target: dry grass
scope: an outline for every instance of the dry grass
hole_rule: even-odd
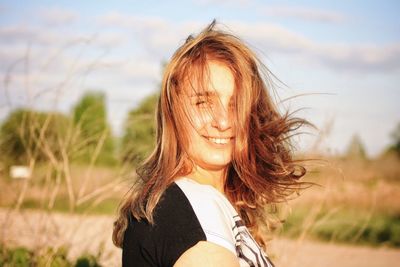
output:
[[[400,205],[396,199],[400,199],[400,160],[390,157],[373,160],[345,159],[327,159],[323,166],[315,167],[311,169],[309,174],[305,179],[308,181],[317,183],[320,186],[314,186],[302,192],[300,197],[293,201],[291,205],[298,206],[313,206],[323,204],[331,209],[337,207],[349,207],[362,210],[388,213],[391,215],[400,215]]]
[[[328,159],[318,166],[314,165],[305,179],[318,184],[302,192],[300,196],[282,207],[283,213],[280,217],[288,220],[283,226],[283,234],[289,236],[301,239],[311,238],[320,238],[333,242],[337,241],[363,244],[400,246],[400,202],[400,168],[399,159],[391,156],[387,156],[373,160],[349,159],[332,158]]]

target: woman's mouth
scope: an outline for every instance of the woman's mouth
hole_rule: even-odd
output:
[[[233,138],[231,137],[224,138],[218,137],[214,137],[202,136],[211,142],[215,144],[224,145],[229,143]]]

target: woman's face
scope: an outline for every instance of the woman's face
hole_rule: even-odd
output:
[[[186,101],[188,119],[184,123],[188,136],[189,141],[187,150],[190,158],[194,161],[195,164],[203,169],[216,171],[225,168],[231,161],[231,156],[234,139],[234,131],[232,123],[232,117],[233,111],[232,109],[233,95],[235,88],[234,78],[231,70],[221,63],[213,61],[208,62],[209,78],[204,89],[197,89],[189,85],[186,89]]]

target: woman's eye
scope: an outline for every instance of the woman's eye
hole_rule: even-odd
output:
[[[198,106],[206,104],[206,101],[197,101],[196,104]]]
[[[211,104],[209,100],[207,99],[198,99],[197,101],[196,99],[195,105],[200,108],[205,108],[211,106],[210,104]]]

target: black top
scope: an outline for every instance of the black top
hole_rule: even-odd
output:
[[[124,267],[133,266],[145,267],[149,266],[160,267],[166,267],[173,266],[180,256],[187,250],[200,241],[206,241],[206,236],[194,211],[189,201],[181,189],[174,182],[165,191],[157,205],[154,211],[154,226],[150,225],[145,219],[138,221],[131,215],[129,219],[129,224],[124,236],[122,261]]]
[[[124,266],[155,267],[172,267],[182,254],[200,241],[208,241],[226,248],[237,256],[240,266],[253,267],[273,267],[272,263],[254,239],[233,206],[223,194],[210,185],[201,184],[187,177],[181,177],[169,186],[162,195],[153,212],[154,222],[153,227],[144,219],[137,221],[133,216],[129,216],[129,224],[124,236],[122,261]]]

